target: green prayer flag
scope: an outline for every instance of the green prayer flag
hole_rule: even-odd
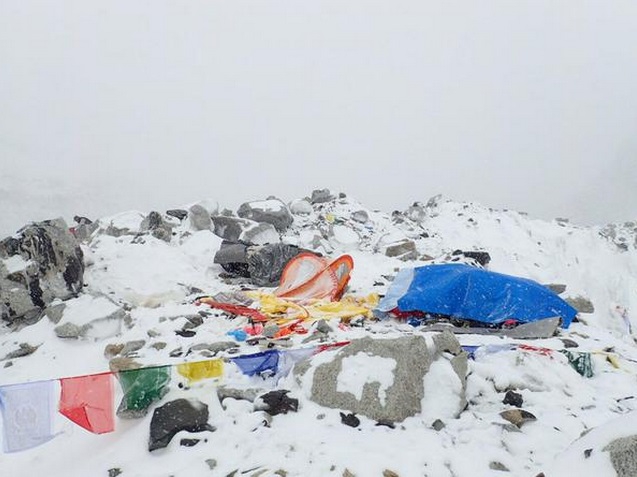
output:
[[[123,398],[117,411],[118,416],[124,418],[139,418],[145,416],[149,407],[152,403],[161,399],[168,391],[167,386],[170,381],[170,366],[161,366],[163,367],[142,368],[133,370],[119,371],[118,378],[124,394]]]
[[[566,356],[568,360],[570,365],[581,375],[588,378],[593,377],[593,366],[590,353],[578,352],[573,352],[565,350],[560,351]]]

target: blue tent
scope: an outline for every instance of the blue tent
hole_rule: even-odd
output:
[[[499,324],[508,319],[514,319],[522,323],[558,316],[562,318],[562,327],[567,328],[578,312],[549,289],[531,280],[497,273],[462,264],[439,264],[401,270],[377,309],[383,313],[395,308],[402,312],[418,311],[439,314],[491,324]]]

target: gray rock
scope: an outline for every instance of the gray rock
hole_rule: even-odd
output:
[[[417,223],[421,223],[425,221],[427,214],[424,206],[420,202],[416,202],[409,207],[405,214],[409,219]]]
[[[54,331],[59,338],[64,338],[77,339],[83,335],[84,331],[83,327],[77,325],[69,322],[58,326],[54,328]]]
[[[206,343],[199,343],[189,348],[189,351],[195,352],[198,351],[208,351],[214,354],[225,351],[232,348],[236,346],[236,343],[233,341],[222,341],[224,342]]]
[[[201,230],[211,230],[212,222],[210,214],[204,207],[198,204],[192,205],[189,210],[189,217],[192,228],[198,231]]]
[[[353,212],[351,215],[352,220],[353,220],[360,223],[367,223],[369,220],[369,214],[364,210],[360,210]]]
[[[510,422],[518,428],[521,428],[525,423],[538,420],[532,413],[531,413],[522,409],[513,409],[511,410],[507,410],[500,413],[500,416],[504,419]]]
[[[566,285],[564,284],[555,284],[553,283],[544,285],[558,295],[562,293],[566,290]]]
[[[493,461],[489,463],[489,468],[493,470],[505,472],[509,472],[510,471],[505,465],[500,462],[496,461]]]
[[[230,242],[237,242],[240,238],[244,231],[248,230],[254,226],[256,222],[238,218],[219,215],[220,216],[212,216],[212,222],[214,227],[213,232],[218,236]]]
[[[142,364],[139,363],[132,358],[128,357],[114,357],[109,362],[109,368],[111,372],[116,372],[137,369],[141,368]]]
[[[429,348],[423,336],[409,336],[393,339],[374,339],[370,337],[355,340],[335,354],[332,360],[314,367],[312,378],[310,399],[320,405],[332,408],[350,411],[377,421],[390,422],[398,422],[422,412],[421,403],[424,396],[423,380],[431,364],[437,359],[444,359],[441,354],[446,350],[458,352],[452,365],[462,384],[462,394],[459,398],[458,414],[466,404],[464,393],[466,382],[467,356],[461,349],[460,345],[452,333],[448,332],[439,335],[434,349]],[[337,390],[338,377],[343,370],[343,359],[360,354],[394,360],[396,364],[393,374],[393,383],[381,392],[381,384],[375,377],[375,370],[371,369],[362,390],[362,395],[360,399],[352,393]],[[294,373],[298,380],[303,381],[308,370],[313,367],[310,360],[304,360],[295,366]]]
[[[637,435],[621,438],[613,440],[602,450],[610,453],[611,462],[617,474],[617,477],[632,477],[637,476]]]
[[[195,399],[182,399],[171,401],[159,407],[154,410],[150,426],[149,451],[167,447],[174,435],[181,431],[193,432],[214,431],[214,428],[208,424],[209,414],[208,406],[204,403]]]
[[[80,223],[71,229],[73,234],[78,240],[82,242],[86,242],[99,227],[99,223]]]
[[[595,309],[593,304],[588,298],[581,296],[575,297],[566,297],[565,300],[568,303],[580,313],[594,313]]]
[[[249,229],[244,231],[240,237],[240,241],[258,245],[262,245],[267,244],[280,242],[280,236],[272,224],[263,222],[264,223],[259,223],[255,226]]]
[[[314,211],[310,202],[304,199],[299,199],[291,202],[289,208],[292,214],[297,215],[305,216],[309,215]]]
[[[30,224],[18,231],[17,235],[0,241],[0,316],[6,323],[18,327],[36,322],[44,315],[43,310],[55,299],[65,300],[74,296],[82,290],[84,269],[83,254],[77,240],[70,232],[64,220],[57,219]]]
[[[143,348],[147,341],[143,340],[133,340],[135,341],[130,341],[125,344],[122,349],[120,353],[121,355],[126,356],[130,355],[139,350]]]
[[[51,305],[46,308],[44,313],[49,319],[52,323],[57,324],[61,319],[63,315],[64,311],[67,305],[63,303],[58,303],[60,304]]]
[[[22,357],[27,356],[34,353],[38,349],[40,345],[36,346],[29,345],[28,343],[20,343],[19,348],[9,353],[2,358],[2,360],[16,359]]]
[[[334,199],[334,196],[331,194],[329,189],[325,188],[326,189],[317,189],[312,191],[311,200],[311,204],[323,203],[328,202]]]
[[[273,225],[276,230],[281,233],[285,232],[293,222],[293,218],[291,213],[283,202],[277,199],[272,199],[264,201],[256,201],[243,203],[238,209],[237,214],[239,217],[252,220],[258,222],[264,222]]]
[[[438,432],[446,427],[445,423],[441,420],[440,419],[436,419],[432,424],[431,427]]]
[[[230,388],[225,386],[219,386],[217,389],[217,394],[220,404],[227,398],[231,398],[237,400],[243,400],[251,402],[254,402],[257,398],[262,392],[262,390],[253,388],[243,389],[234,388]]]
[[[388,246],[385,251],[385,255],[389,257],[394,257],[398,258],[403,261],[414,260],[418,259],[418,254],[415,242],[411,240],[404,240],[404,241]]]
[[[142,222],[140,228],[140,232],[148,232],[156,238],[170,243],[172,236],[172,225],[165,221],[163,219],[160,213],[152,210],[147,217]]]

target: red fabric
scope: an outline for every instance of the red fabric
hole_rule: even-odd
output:
[[[60,379],[61,387],[61,394],[59,406],[59,412],[73,422],[91,432],[98,434],[108,433],[114,431],[114,423],[113,402],[114,398],[111,372],[101,374]]]
[[[316,351],[315,354],[318,353],[329,350],[334,349],[350,344],[350,341],[341,341],[343,342],[339,342],[328,344],[323,344],[318,346]]]
[[[256,309],[245,306],[218,302],[210,298],[202,298],[196,301],[196,304],[205,304],[213,308],[222,310],[235,315],[245,316],[251,318],[255,321],[262,322],[268,321],[268,317]]]

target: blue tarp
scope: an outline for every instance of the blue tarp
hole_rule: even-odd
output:
[[[411,278],[408,288],[404,282],[398,284],[402,293],[398,299],[389,287],[388,296],[401,312],[419,311],[439,314],[491,324],[499,324],[510,318],[522,323],[558,316],[562,318],[562,327],[567,328],[578,312],[548,288],[531,280],[497,273],[462,264],[440,264],[420,267],[413,269],[413,274],[402,274],[407,281]],[[386,308],[390,304],[381,302],[378,309]]]

